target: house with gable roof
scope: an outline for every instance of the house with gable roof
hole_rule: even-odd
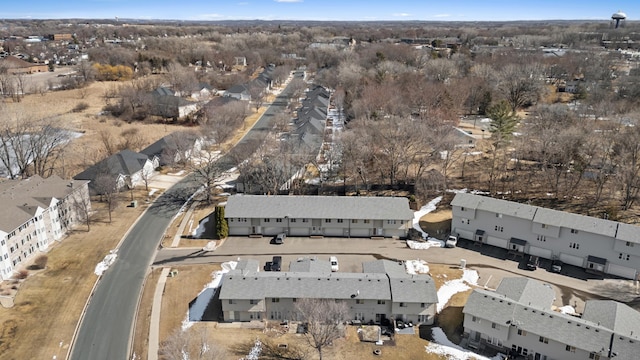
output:
[[[154,169],[153,164],[147,155],[139,153],[127,149],[119,152],[101,161],[75,176],[74,180],[87,180],[94,182],[102,176],[109,176],[115,178],[116,189],[120,190],[126,187],[133,187],[142,183],[145,177],[147,178],[153,174]],[[96,190],[90,182],[89,186],[92,191]]]
[[[529,254],[548,259],[553,259],[597,273],[607,274],[635,280],[640,272],[640,227],[604,219],[576,214],[478,195],[463,193],[457,193],[451,203],[453,215],[452,222],[452,232],[457,234],[462,238],[474,241],[479,245],[486,244],[503,248],[522,255]]]
[[[86,214],[78,214],[78,203],[82,203],[90,211],[90,203],[88,187],[88,181],[78,180],[64,180],[54,175],[45,179],[35,175],[30,178],[19,180],[7,180],[0,183],[0,200],[3,205],[0,209],[0,279],[5,280],[10,279],[15,271],[31,258],[47,250],[52,242],[61,240],[64,234]]]
[[[491,348],[510,355],[539,360],[564,359],[635,359],[640,351],[640,313],[624,304],[609,300],[587,300],[584,311],[580,316],[561,313],[552,309],[555,293],[551,286],[536,280],[522,277],[504,278],[496,290],[475,289],[469,297],[463,310],[464,318],[464,336],[468,338],[468,346],[474,348]]]
[[[281,320],[301,320],[295,309],[295,301],[302,298],[325,299],[347,302],[351,319],[366,322],[380,323],[392,319],[415,323],[432,324],[435,316],[437,300],[437,294],[434,281],[428,274],[407,274],[403,264],[387,260],[378,260],[363,264],[363,273],[331,272],[329,268],[318,266],[306,266],[292,263],[288,272],[258,272],[259,263],[254,260],[241,260],[234,269],[224,275],[219,293],[224,321]]]

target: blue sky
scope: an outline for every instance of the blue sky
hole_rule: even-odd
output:
[[[44,0],[12,1],[4,0],[0,12],[0,18],[10,19],[23,18],[44,19],[67,18],[93,18],[104,19],[117,17],[124,18],[154,19],[205,20],[240,20],[251,19],[274,20],[413,20],[436,21],[499,21],[522,20],[571,19],[589,19],[606,20],[616,11],[621,10],[625,12],[630,20],[640,19],[640,1],[636,0],[611,1],[595,0],[524,0],[312,0],[93,0]]]

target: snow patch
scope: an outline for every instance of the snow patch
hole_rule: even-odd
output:
[[[198,227],[192,232],[192,235],[193,237],[198,239],[204,234],[206,225],[209,221],[209,217],[207,217],[199,223]]]
[[[97,264],[95,268],[94,273],[99,276],[102,276],[105,271],[114,263],[117,257],[117,255],[116,250],[111,250],[110,254],[106,255],[105,257],[101,262]]]
[[[502,360],[506,358],[502,353],[490,358],[485,357],[464,349],[450,341],[442,329],[438,327],[434,327],[432,330],[432,335],[433,341],[427,346],[425,346],[425,351],[429,353],[441,355],[459,360],[475,359],[480,360]]]
[[[153,196],[154,194],[154,193],[158,191],[158,189],[154,188],[152,188],[149,192],[148,196]]]
[[[216,271],[212,273],[214,279],[209,283],[208,283],[198,295],[196,299],[188,311],[187,316],[182,323],[182,332],[193,326],[194,322],[201,321],[205,311],[212,297],[213,297],[220,286],[223,275],[231,270],[236,268],[238,262],[232,261],[222,263],[222,270]]]
[[[570,306],[571,305],[568,305],[561,307],[558,309],[562,314],[566,314],[575,315],[576,313],[574,307]]]
[[[438,313],[444,308],[451,297],[457,293],[466,291],[472,288],[468,285],[477,285],[479,277],[478,273],[474,270],[464,269],[462,278],[458,279],[450,280],[444,283],[440,288],[437,293],[438,302],[437,307],[437,311]]]
[[[459,193],[468,193],[476,195],[489,195],[490,193],[486,191],[474,190],[470,190],[466,188],[462,188],[464,189],[448,189],[445,191],[456,194]]]
[[[259,360],[262,349],[262,344],[260,340],[256,338],[254,345],[247,356],[241,359],[242,360]]]
[[[405,261],[405,268],[407,273],[412,274],[428,274],[429,272],[429,268],[426,261],[418,259],[419,260],[409,260]]]
[[[424,250],[428,249],[432,247],[444,247],[444,241],[436,239],[437,238],[428,237],[426,242],[418,241],[407,240],[406,242],[408,247],[415,250]]]
[[[428,234],[422,230],[419,224],[420,218],[431,212],[435,210],[438,203],[442,200],[442,196],[438,196],[427,204],[423,206],[420,210],[414,212],[414,217],[412,221],[412,227],[421,233],[424,240],[428,239]]]

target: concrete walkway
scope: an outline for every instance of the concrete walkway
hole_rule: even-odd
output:
[[[148,360],[158,360],[159,344],[159,334],[160,320],[162,297],[166,282],[167,277],[170,271],[170,268],[163,268],[157,283],[154,295],[151,315],[149,329],[148,356]]]
[[[200,203],[200,201],[196,200],[194,200],[183,218],[179,227],[178,230],[174,236],[173,240],[170,247],[174,248],[178,247],[179,244],[184,232],[184,230],[189,221],[192,216],[194,210]]]

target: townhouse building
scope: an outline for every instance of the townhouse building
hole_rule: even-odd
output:
[[[588,300],[581,315],[572,315],[554,311],[552,305],[555,298],[555,291],[550,286],[536,280],[520,277],[504,278],[496,290],[475,289],[470,295],[464,308],[464,333],[471,348],[491,348],[513,356],[518,355],[528,359],[539,360],[564,359],[591,359],[600,360],[607,359],[626,360],[637,359],[637,355],[640,351],[640,313],[624,304],[609,300]]]
[[[351,319],[366,322],[382,323],[386,320],[395,319],[413,323],[432,324],[436,313],[437,295],[434,280],[428,275],[421,274],[415,275],[406,273],[404,265],[397,262],[382,260],[364,263],[362,273],[330,272],[330,266],[309,266],[292,264],[289,268],[297,271],[277,272],[259,272],[257,260],[241,260],[235,269],[227,273],[222,280],[219,296],[221,302],[224,321],[287,320],[297,321],[301,319],[295,308],[296,301],[301,298],[326,299],[346,302]]]
[[[296,196],[234,195],[228,199],[225,211],[230,235],[272,235],[283,233],[292,236],[378,237],[406,237],[412,223],[413,215],[407,198],[398,197]]]
[[[549,259],[557,259],[568,264],[581,267],[594,272],[608,274],[630,279],[637,279],[640,268],[640,227],[634,225],[581,215],[467,193],[458,193],[451,202],[453,214],[452,221],[452,232],[457,234],[462,238],[474,241],[480,244],[487,244],[507,249],[518,253],[535,255]]]
[[[0,200],[4,204],[0,209],[0,277],[4,280],[10,279],[14,273],[20,266],[39,253],[46,251],[51,243],[62,239],[67,230],[80,220],[82,215],[79,211],[77,204],[82,202],[84,209],[89,210],[90,204],[88,188],[88,181],[74,180],[64,180],[56,176],[45,179],[37,176],[22,180],[7,180],[0,183]]]

